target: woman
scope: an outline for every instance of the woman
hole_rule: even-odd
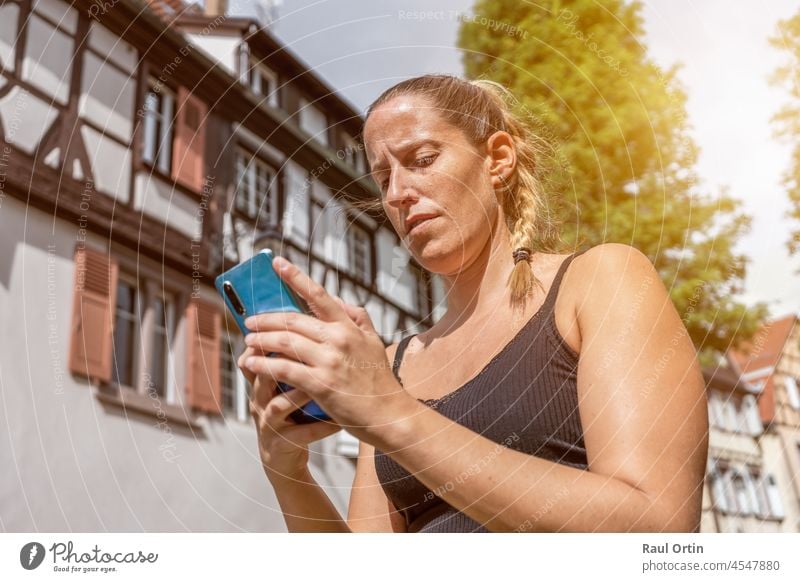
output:
[[[533,137],[508,106],[508,95],[499,84],[430,74],[403,82],[385,92],[369,109],[363,134],[372,177],[381,188],[383,209],[415,258],[426,269],[441,276],[447,288],[447,312],[431,329],[385,348],[365,311],[334,298],[286,260],[274,259],[283,279],[309,302],[317,318],[294,314],[265,314],[248,319],[247,349],[239,363],[255,389],[250,409],[258,428],[261,459],[291,531],[698,531],[707,447],[707,412],[704,385],[691,341],[654,268],[643,254],[625,245],[605,244],[567,256],[550,252],[558,236],[546,215],[537,180]],[[345,426],[361,443],[347,519],[343,520],[309,472],[307,445]],[[296,425],[286,416],[313,398],[336,422]],[[299,388],[287,394],[275,394],[276,379]],[[275,351],[286,356],[271,359],[260,354]]]

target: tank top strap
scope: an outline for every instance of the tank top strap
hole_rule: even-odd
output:
[[[585,250],[573,253],[563,260],[550,287],[545,300],[541,309],[543,313],[546,313],[553,310],[558,293],[559,288],[564,275],[569,265],[573,259],[585,252]]]
[[[413,334],[402,339],[399,343],[396,349],[392,366],[392,370],[395,377],[402,386],[402,381],[399,376],[398,373],[399,368],[402,361],[403,355],[410,341],[417,334]]]

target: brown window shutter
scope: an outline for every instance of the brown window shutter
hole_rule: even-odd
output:
[[[105,253],[85,248],[78,248],[75,253],[74,262],[75,268],[73,306],[69,362],[70,371],[75,374],[98,380],[109,381],[111,377],[114,312],[115,312],[118,274],[118,263],[113,257]]]
[[[221,410],[221,384],[220,371],[221,349],[221,314],[215,305],[201,300],[192,300],[187,308],[186,315],[188,344],[187,355],[186,394],[188,406],[207,412],[219,414]]]
[[[205,121],[209,110],[203,101],[195,97],[184,87],[180,87],[177,94],[177,113],[172,165],[174,178],[183,185],[198,192],[202,191],[205,177],[204,154],[206,137],[205,132]]]

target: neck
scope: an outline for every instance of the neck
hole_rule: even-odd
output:
[[[448,309],[441,322],[447,329],[457,327],[469,319],[473,318],[482,319],[496,312],[496,306],[508,301],[511,292],[505,284],[514,266],[509,232],[502,222],[494,224],[492,234],[484,247],[473,261],[456,273],[442,276],[447,294]],[[502,214],[498,213],[498,219],[502,221]]]

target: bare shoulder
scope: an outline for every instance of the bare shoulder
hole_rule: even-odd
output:
[[[629,299],[629,293],[640,287],[650,287],[659,280],[658,274],[649,258],[643,253],[630,245],[615,243],[605,243],[591,248],[579,256],[575,258],[566,276],[570,281],[567,286],[574,291],[575,297],[576,313],[580,314],[582,307],[593,305],[608,305],[609,302]]]

